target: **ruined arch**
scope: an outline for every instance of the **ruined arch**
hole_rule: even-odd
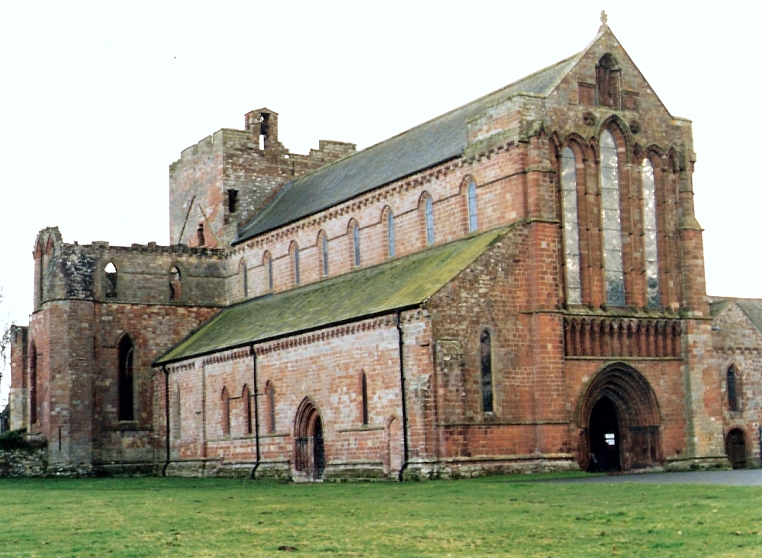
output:
[[[325,456],[323,432],[323,423],[319,409],[311,399],[307,397],[302,400],[295,415],[294,432],[294,461],[295,477],[305,480],[321,480],[325,469]]]
[[[661,416],[657,398],[647,379],[633,367],[620,362],[609,365],[595,375],[589,383],[580,401],[577,419],[581,432],[579,448],[579,461],[582,468],[591,471],[604,471],[627,470],[658,465],[662,460],[662,454],[660,434]]]
[[[104,286],[104,294],[106,298],[113,298],[117,297],[118,289],[118,269],[113,260],[109,260],[103,268]]]

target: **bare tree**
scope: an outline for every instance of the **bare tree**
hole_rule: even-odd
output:
[[[11,333],[13,324],[10,320],[10,315],[8,314],[4,317],[0,317],[0,385],[2,382],[3,375],[7,367],[10,355]],[[2,307],[3,297],[2,289],[0,287],[0,308]]]

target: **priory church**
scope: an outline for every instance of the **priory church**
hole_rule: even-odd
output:
[[[278,140],[278,114],[266,107],[246,113],[243,129],[222,129],[184,150],[169,169],[170,245],[67,244],[57,226],[41,230],[33,246],[34,305],[29,324],[12,331],[11,427],[46,443],[48,474],[130,474],[273,477],[292,480],[449,478],[506,472],[563,470],[612,471],[754,466],[759,463],[762,388],[762,301],[706,296],[701,226],[694,215],[692,176],[695,162],[690,121],[669,113],[602,17],[600,31],[582,52],[359,152],[352,143],[324,140],[306,155],[292,153]]]

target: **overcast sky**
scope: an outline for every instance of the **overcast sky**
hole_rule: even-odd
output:
[[[32,306],[33,246],[37,231],[47,226],[59,226],[65,242],[104,240],[118,246],[151,241],[168,244],[168,166],[186,148],[222,127],[242,129],[244,113],[265,106],[279,113],[280,141],[293,152],[305,153],[321,139],[349,141],[367,147],[582,50],[598,31],[601,9],[608,11],[608,24],[672,114],[693,120],[697,162],[694,183],[697,218],[704,228],[707,285],[710,294],[762,298],[759,246],[762,211],[759,172],[751,172],[760,153],[755,138],[762,115],[756,104],[761,34],[757,27],[762,10],[757,3],[725,1],[709,9],[696,2],[545,1],[541,2],[374,2],[225,1],[209,2],[3,2],[0,6],[0,282],[5,299],[0,306],[0,319],[27,325]],[[4,375],[0,403],[7,399],[8,373]]]

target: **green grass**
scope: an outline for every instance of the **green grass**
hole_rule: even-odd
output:
[[[689,485],[603,484],[566,484],[526,482],[526,477],[489,477],[481,479],[409,483],[283,485],[270,482],[215,479],[44,479],[0,479],[0,556],[93,556],[97,557],[170,556],[565,556],[762,556],[762,488]],[[295,554],[277,551],[281,545],[298,548]]]

